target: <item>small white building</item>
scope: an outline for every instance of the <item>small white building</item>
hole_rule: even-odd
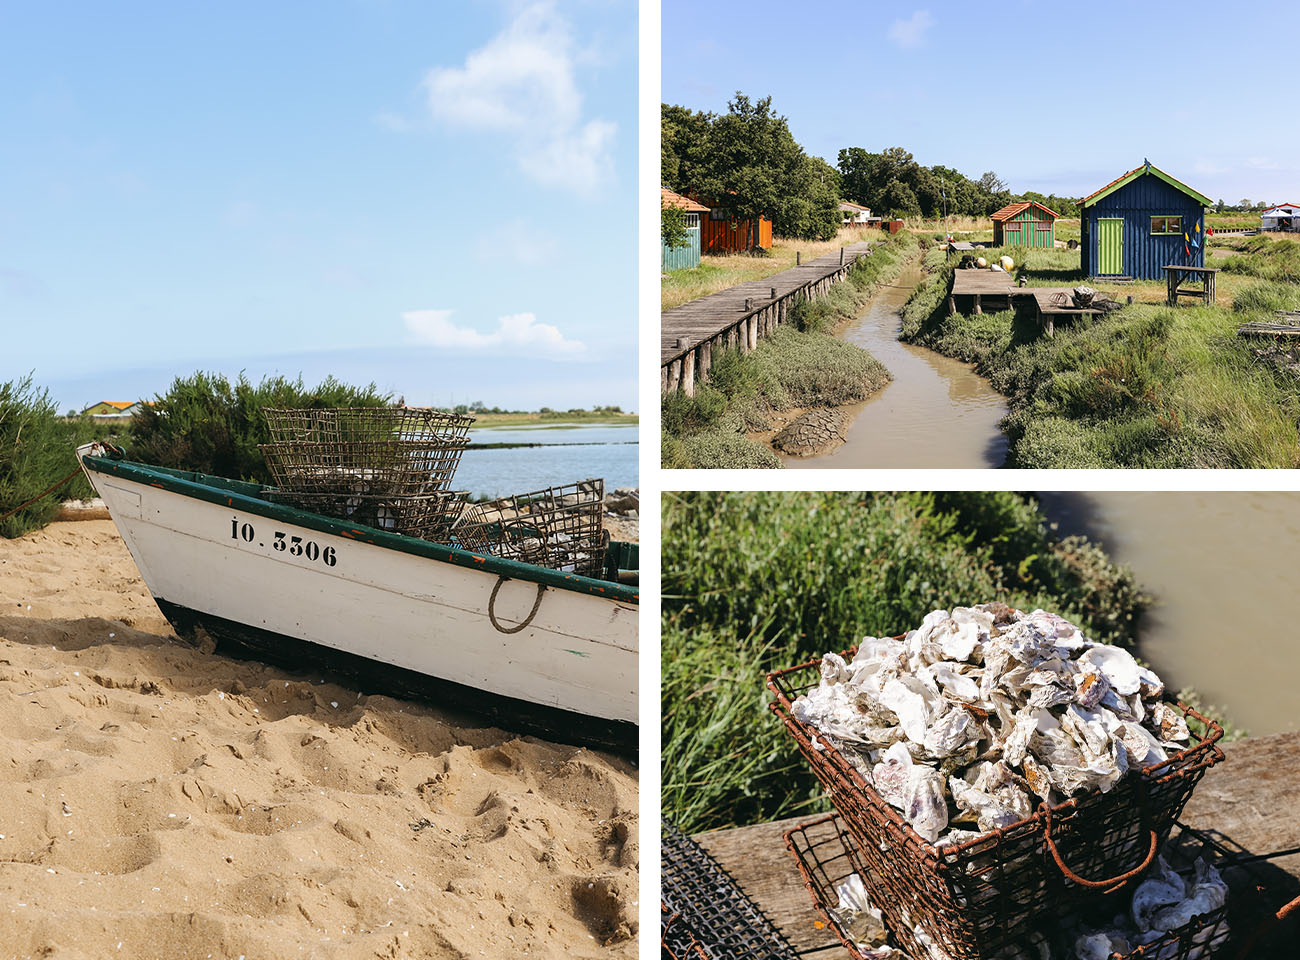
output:
[[[839,208],[842,214],[842,222],[846,224],[861,224],[876,223],[880,222],[880,217],[873,217],[869,208],[849,201],[840,201]]]
[[[1267,231],[1300,232],[1300,204],[1287,203],[1273,206],[1265,210],[1261,215],[1262,230]]]

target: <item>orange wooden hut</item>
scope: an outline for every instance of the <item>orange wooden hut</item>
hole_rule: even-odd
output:
[[[732,220],[724,210],[719,209],[708,201],[692,195],[693,199],[710,207],[708,214],[701,216],[701,252],[708,254],[720,254],[751,251],[755,249],[770,250],[773,242],[772,220],[764,215],[756,223],[749,220]]]

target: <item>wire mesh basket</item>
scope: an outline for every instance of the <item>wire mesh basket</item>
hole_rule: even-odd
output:
[[[609,537],[604,528],[604,480],[588,479],[571,484],[513,495],[470,506],[457,529],[458,542],[466,549],[592,577],[603,576]]]
[[[667,954],[696,960],[701,951],[710,960],[797,960],[798,955],[762,912],[714,858],[665,818],[661,827],[661,906],[665,924],[674,917],[689,938],[673,939],[674,949],[688,948],[686,953]],[[670,945],[665,933],[671,932],[666,927],[661,930],[661,941],[666,952]],[[696,953],[688,952],[692,942],[698,949]]]
[[[856,839],[863,858],[879,880],[877,901],[905,951],[923,957],[928,947],[916,936],[919,930],[954,960],[981,960],[1028,933],[1045,914],[1060,913],[1083,894],[1115,890],[1146,868],[1206,769],[1224,757],[1217,745],[1223,729],[1184,704],[1174,704],[1185,717],[1199,721],[1206,733],[1192,736],[1192,745],[1165,760],[1124,777],[1106,794],[1094,789],[1053,806],[1043,804],[1033,816],[965,842],[935,846],[924,841],[873,788],[833,742],[793,716],[792,701],[820,682],[820,659],[767,675],[775,699],[769,706],[782,721]]]
[[[689,927],[680,912],[672,912],[667,905],[661,902],[661,960],[712,960]]]
[[[1106,960],[1209,960],[1213,958],[1282,957],[1269,947],[1277,942],[1275,926],[1295,907],[1295,901],[1276,911],[1276,895],[1251,867],[1236,868],[1233,854],[1204,834],[1179,824],[1161,853],[1185,879],[1192,874],[1194,861],[1202,857],[1224,873],[1232,890],[1226,903],[1125,952],[1112,952]],[[871,960],[839,908],[838,886],[857,873],[873,902],[879,883],[839,814],[829,814],[788,831],[784,838],[817,911],[854,960]],[[1005,949],[999,957],[1039,960],[1043,957],[1074,958],[1073,941],[1082,930],[1113,925],[1114,916],[1128,913],[1130,891],[1122,891],[1095,901],[1082,913],[1056,917]]]
[[[468,491],[447,491],[408,497],[306,493],[269,489],[262,493],[267,500],[362,525],[441,543],[452,543],[455,538],[455,529],[468,506]]]
[[[349,408],[316,410],[268,409],[265,414],[272,441],[260,446],[276,486],[283,491],[319,495],[331,494],[349,497],[404,497],[428,495],[448,489],[468,442],[468,428],[475,418],[421,408],[396,407],[392,408]]]

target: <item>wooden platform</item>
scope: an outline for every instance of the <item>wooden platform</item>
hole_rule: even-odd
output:
[[[1300,740],[1292,734],[1252,739],[1224,746],[1226,761],[1210,769],[1196,789],[1181,818],[1187,825],[1211,833],[1232,848],[1260,854],[1276,851],[1292,851],[1290,855],[1269,861],[1277,870],[1278,897],[1282,899],[1300,894],[1300,820],[1296,798],[1300,791]],[[816,813],[798,818],[697,835],[695,839],[727,869],[740,886],[770,918],[801,956],[824,960],[842,960],[848,955],[833,934],[817,926],[818,916],[782,836],[795,825],[815,819]]]
[[[748,281],[661,313],[661,367],[680,358],[697,345],[717,338],[759,310],[802,291],[806,288],[838,273],[869,252],[874,242],[860,241],[830,253],[760,280]]]
[[[1048,338],[1054,336],[1054,327],[1056,322],[1079,317],[1089,317],[1105,312],[1095,308],[1078,308],[1071,306],[1060,306],[1053,302],[1054,295],[1062,292],[1068,296],[1072,293],[1072,288],[1025,288],[1020,292],[1032,295],[1037,308],[1039,321]]]
[[[1007,297],[1007,303],[1010,307],[1010,298],[1018,288],[1010,274],[1003,271],[994,271],[990,269],[958,269],[953,272],[952,286],[948,300],[949,313],[954,315],[957,311],[956,297],[970,297],[974,314],[983,314],[983,298],[989,296],[1000,298]]]
[[[1170,307],[1177,307],[1181,297],[1192,297],[1201,299],[1208,305],[1214,305],[1216,301],[1216,277],[1221,268],[1169,265],[1161,267],[1165,271],[1167,282],[1167,302]],[[1182,287],[1181,284],[1188,280],[1201,282],[1201,287]]]

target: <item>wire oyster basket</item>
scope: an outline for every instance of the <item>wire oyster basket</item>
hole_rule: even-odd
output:
[[[1032,816],[964,842],[935,845],[926,842],[870,784],[844,753],[824,736],[792,715],[793,700],[820,683],[820,659],[768,674],[766,683],[775,696],[770,706],[797,744],[855,840],[865,865],[877,879],[876,902],[905,952],[916,957],[931,957],[931,944],[954,960],[981,960],[1027,936],[1044,917],[1063,914],[1083,894],[1115,891],[1147,868],[1205,770],[1224,757],[1217,745],[1223,729],[1187,706],[1170,701],[1183,716],[1200,722],[1203,735],[1192,734],[1189,747],[1120,780],[1107,794],[1093,788],[1054,806],[1042,805]]]
[[[727,872],[702,846],[664,818],[661,827],[661,944],[663,957],[703,960],[796,960],[798,955],[758,906],[750,899]]]
[[[456,528],[457,542],[466,549],[592,577],[600,577],[604,574],[609,536],[604,527],[604,480],[593,478],[570,484],[512,495],[470,506]]]
[[[465,508],[467,494],[448,490],[468,443],[468,431],[475,418],[425,408],[391,407],[384,408],[268,409],[264,411],[272,442],[260,446],[277,489],[265,491],[267,499],[314,512],[423,539],[446,540]]]
[[[1278,924],[1300,907],[1297,899],[1275,910],[1276,894],[1250,867],[1235,868],[1236,855],[1209,837],[1178,823],[1164,853],[1180,874],[1191,880],[1193,859],[1201,857],[1231,878],[1231,891],[1226,902],[1126,950],[1108,953],[1107,960],[1244,960],[1249,957],[1276,956],[1268,948],[1277,942]],[[784,839],[817,911],[853,960],[871,960],[871,955],[855,934],[851,917],[843,911],[838,889],[855,874],[861,879],[868,895],[875,897],[880,879],[872,873],[855,839],[838,814],[832,813],[786,831]],[[1053,918],[1051,923],[1029,933],[998,956],[1008,958],[1075,957],[1072,941],[1079,933],[1095,926],[1107,926],[1115,915],[1128,913],[1126,890],[1094,903],[1084,914]]]

